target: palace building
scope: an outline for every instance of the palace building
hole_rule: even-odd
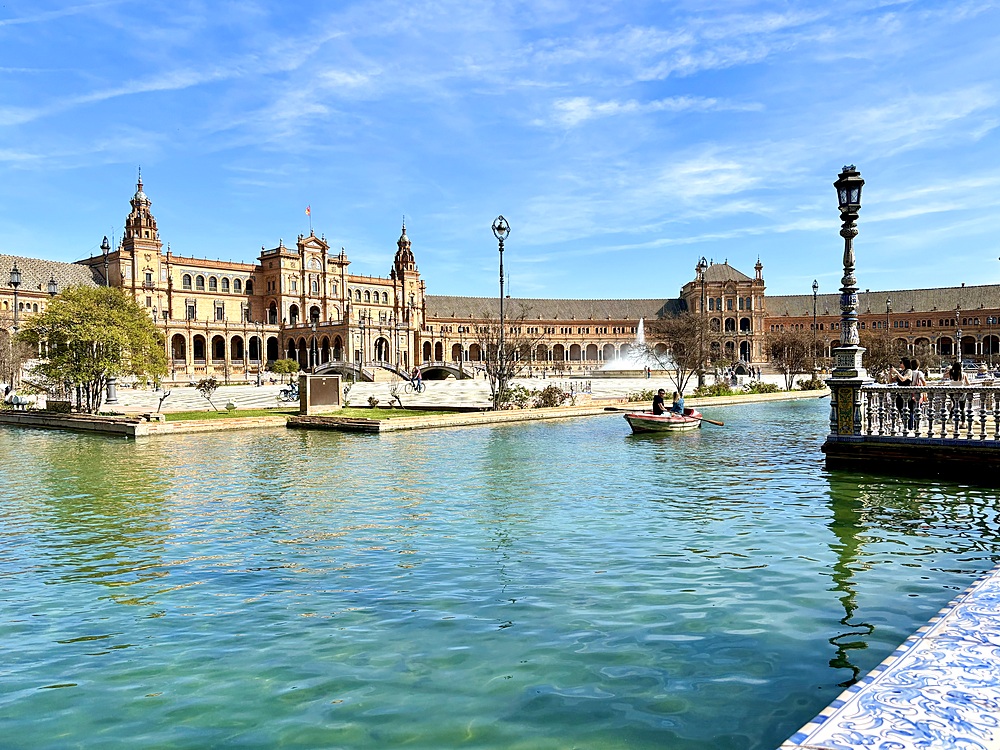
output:
[[[351,274],[346,250],[333,251],[324,236],[298,235],[293,246],[262,247],[254,263],[225,262],[175,253],[164,247],[140,176],[118,247],[102,242],[102,253],[73,264],[0,254],[0,315],[6,328],[46,307],[51,293],[75,284],[122,287],[145,307],[165,336],[170,382],[186,382],[212,376],[223,382],[252,381],[276,358],[295,358],[303,369],[337,370],[364,380],[381,379],[419,367],[426,377],[470,377],[485,357],[474,328],[487,317],[498,318],[498,299],[427,294],[404,223],[387,277]],[[587,374],[626,358],[642,324],[687,309],[707,316],[710,329],[718,335],[713,354],[727,364],[766,366],[765,343],[769,331],[812,330],[827,354],[839,344],[839,294],[767,296],[759,258],[751,278],[728,264],[701,260],[676,299],[589,300],[517,299],[506,302],[510,323],[537,343],[529,354],[530,374]],[[912,351],[922,350],[949,356],[991,360],[1000,350],[1000,285],[860,293],[859,327],[890,329]],[[20,277],[16,286],[7,284],[7,273],[16,267]],[[649,339],[645,343],[662,351],[664,343]]]

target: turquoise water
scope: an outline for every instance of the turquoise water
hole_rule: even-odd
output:
[[[3,481],[0,490],[0,746],[7,748],[774,748],[831,701],[854,676],[874,666],[997,559],[1000,523],[992,490],[824,471],[819,447],[828,428],[828,400],[712,409],[727,425],[681,435],[633,438],[620,415],[544,423],[366,436],[279,430],[208,434],[135,442],[53,432],[0,429]]]

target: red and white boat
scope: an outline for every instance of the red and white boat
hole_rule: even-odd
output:
[[[630,412],[623,415],[634,433],[650,433],[686,431],[698,429],[702,426],[703,416],[693,408],[685,408],[683,414],[668,412],[657,416],[647,412]]]

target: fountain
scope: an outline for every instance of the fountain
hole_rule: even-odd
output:
[[[638,323],[636,337],[633,343],[628,346],[623,356],[605,362],[594,375],[598,377],[644,377],[647,367],[656,372],[662,372],[666,369],[663,365],[651,352],[645,341],[644,319],[640,318]]]

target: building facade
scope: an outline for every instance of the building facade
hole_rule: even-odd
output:
[[[0,312],[6,329],[18,318],[43,311],[52,291],[72,284],[109,285],[123,288],[145,307],[164,335],[171,382],[186,382],[212,376],[223,382],[244,382],[262,378],[270,361],[295,358],[303,369],[335,369],[361,379],[381,379],[419,367],[427,377],[472,377],[485,359],[476,325],[498,317],[498,299],[428,295],[404,223],[387,277],[351,274],[346,250],[332,251],[324,236],[299,235],[293,246],[262,247],[254,263],[225,262],[175,253],[163,244],[140,176],[118,247],[102,242],[102,253],[72,264],[0,254]],[[727,364],[766,366],[765,342],[769,331],[810,330],[828,351],[839,344],[839,294],[767,296],[759,258],[752,278],[726,263],[701,261],[676,299],[616,300],[519,299],[506,301],[509,326],[533,341],[526,370],[532,375],[589,373],[624,361],[647,322],[686,310],[708,317],[714,358]],[[964,357],[991,359],[1000,349],[1000,286],[861,293],[860,328],[889,328],[912,352],[923,349],[951,357],[960,347]],[[16,289],[6,284],[6,273],[17,265],[22,281]],[[652,339],[644,342],[662,353],[665,344]],[[888,313],[881,312],[880,300],[889,297]]]

